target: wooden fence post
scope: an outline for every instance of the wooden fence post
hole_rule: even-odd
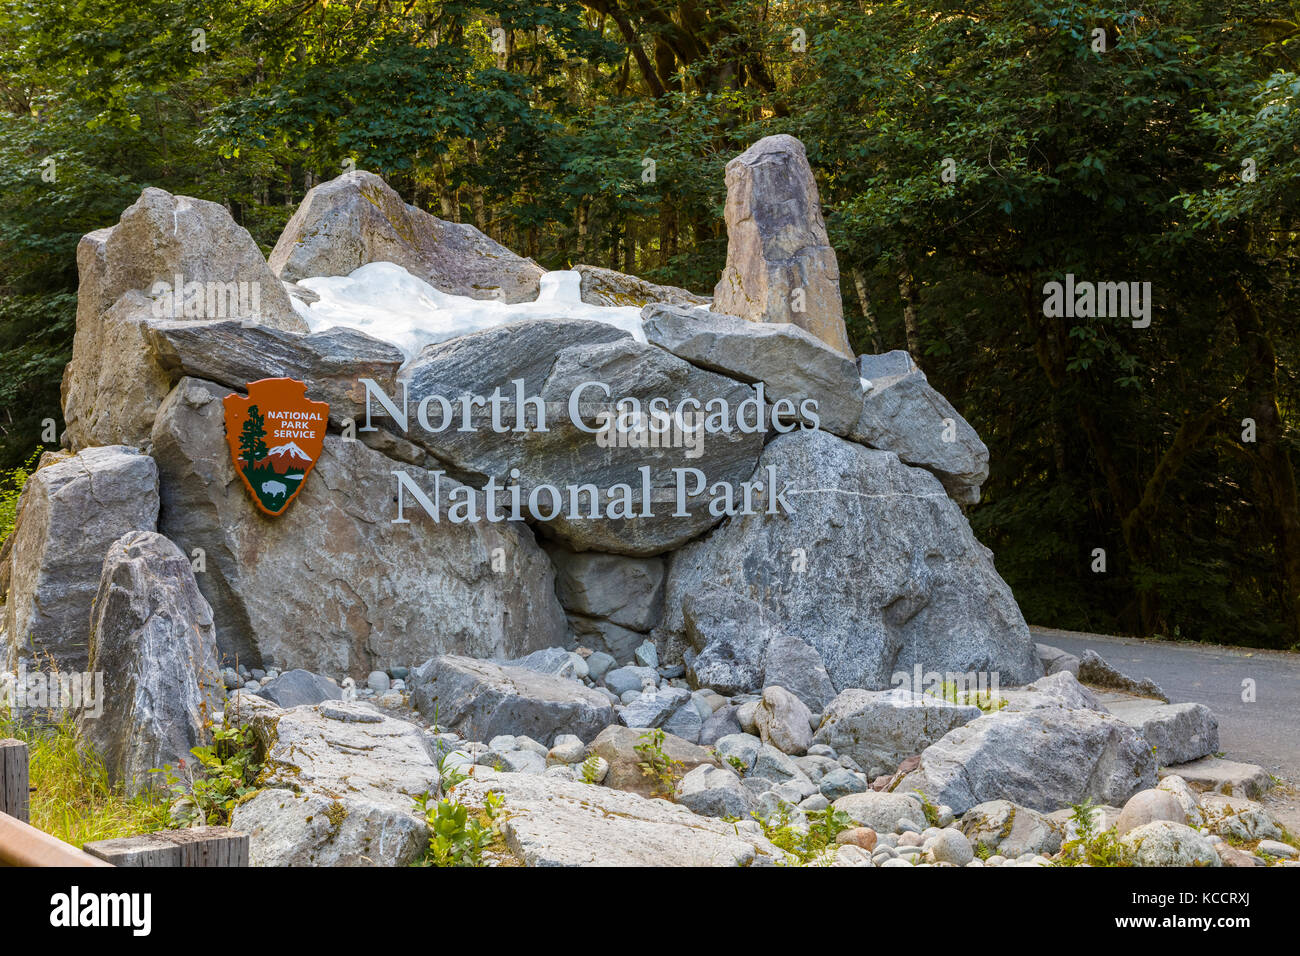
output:
[[[249,863],[249,835],[224,827],[210,826],[187,829],[161,831],[129,837],[86,843],[83,849],[93,856],[120,867],[247,867]]]
[[[21,741],[13,739],[0,740],[0,813],[5,813],[25,823],[30,823],[29,776],[29,761],[27,745]]]

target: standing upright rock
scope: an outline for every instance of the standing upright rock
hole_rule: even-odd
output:
[[[726,267],[714,291],[713,310],[758,322],[794,323],[845,355],[852,357],[844,324],[836,255],[830,244],[821,212],[817,187],[801,141],[783,133],[761,139],[726,166],[727,195],[725,217],[729,239]]]
[[[112,782],[122,781],[129,795],[148,789],[155,780],[148,771],[178,762],[208,738],[208,723],[221,713],[223,693],[211,607],[199,591],[189,559],[168,538],[154,532],[130,532],[109,547],[95,600],[90,639],[91,670],[104,674],[105,689],[103,714],[81,711],[79,728],[90,745],[103,757]]]
[[[307,332],[306,323],[295,314],[283,285],[269,268],[252,236],[234,221],[225,206],[149,187],[123,212],[117,225],[86,234],[78,244],[78,305],[72,357],[64,372],[61,393],[68,442],[73,449],[120,443],[140,446],[148,440],[153,417],[174,381],[159,365],[143,333],[154,319],[240,319],[287,331]]]
[[[470,225],[443,221],[404,201],[379,175],[356,169],[310,190],[285,228],[269,258],[269,266],[282,280],[294,282],[311,277],[347,275],[371,262],[393,262],[444,292],[481,299],[497,299],[511,304],[536,300],[543,270],[537,263],[519,256]]]
[[[8,666],[16,667],[20,658],[31,665],[53,663],[62,671],[85,671],[90,656],[87,648],[92,607],[104,559],[110,545],[128,531],[154,531],[159,511],[158,472],[153,459],[125,446],[95,447],[37,470],[30,476],[19,501],[19,516],[10,551],[10,586],[2,609],[4,630],[9,638]]]

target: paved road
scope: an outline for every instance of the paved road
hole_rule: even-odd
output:
[[[1197,701],[1209,706],[1218,717],[1222,750],[1227,758],[1258,764],[1273,774],[1295,784],[1300,784],[1300,654],[1185,643],[1163,642],[1104,636],[1034,627],[1035,640],[1080,655],[1084,649],[1092,649],[1124,673],[1137,678],[1150,678],[1160,685],[1172,702]],[[1243,684],[1247,679],[1255,682],[1255,702],[1242,701]]]

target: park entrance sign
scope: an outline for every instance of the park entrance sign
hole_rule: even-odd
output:
[[[322,451],[328,418],[329,404],[307,399],[305,382],[289,378],[268,378],[247,384],[247,396],[232,394],[224,398],[226,438],[236,470],[258,507],[269,516],[281,515],[299,493]]]

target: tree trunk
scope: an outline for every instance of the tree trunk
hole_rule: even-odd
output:
[[[916,298],[914,278],[908,267],[904,266],[899,269],[899,292],[903,302],[903,313],[907,348],[913,359],[919,366],[920,354],[920,346],[916,307]]]
[[[859,301],[870,344],[874,353],[879,353],[883,351],[876,319],[873,313],[865,275],[860,268],[852,268],[851,274]]]
[[[1278,404],[1278,382],[1276,354],[1259,313],[1244,287],[1237,283],[1234,292],[1234,321],[1239,339],[1249,354],[1248,372],[1242,387],[1249,397],[1248,412],[1256,424],[1255,467],[1259,479],[1254,485],[1264,492],[1264,500],[1256,502],[1262,514],[1271,519],[1277,543],[1277,560],[1280,572],[1280,598],[1287,632],[1293,642],[1300,639],[1300,501],[1295,473],[1285,443],[1285,427]]]

